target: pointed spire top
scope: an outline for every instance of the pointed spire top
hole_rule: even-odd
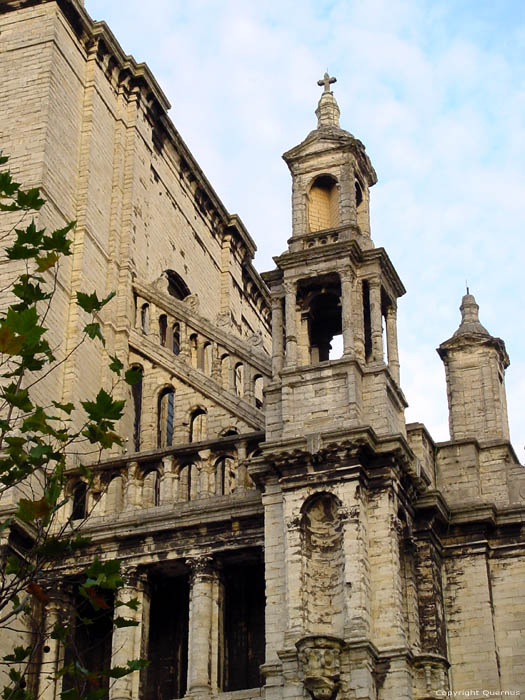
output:
[[[329,127],[334,127],[339,128],[339,119],[340,111],[336,101],[330,89],[330,85],[336,82],[336,77],[330,77],[328,72],[325,72],[323,79],[318,80],[318,85],[324,88],[316,110],[316,115],[318,119],[318,128]]]
[[[480,334],[490,336],[487,330],[482,325],[479,320],[479,307],[474,296],[469,293],[469,289],[467,285],[467,293],[463,296],[460,308],[462,319],[459,328],[454,334],[454,336],[469,334]]]

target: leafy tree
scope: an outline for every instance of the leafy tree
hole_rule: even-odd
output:
[[[42,406],[34,399],[35,387],[70,357],[57,358],[49,340],[49,329],[46,323],[55,293],[60,262],[72,253],[71,233],[76,222],[49,233],[39,228],[33,216],[45,203],[37,189],[24,190],[7,169],[0,174],[0,213],[16,223],[2,234],[4,270],[15,270],[14,278],[2,292],[9,302],[6,312],[0,314],[0,539],[0,638],[18,640],[11,652],[0,658],[7,680],[0,692],[2,700],[29,700],[39,696],[34,674],[42,654],[58,642],[68,649],[62,666],[49,672],[51,680],[64,678],[62,696],[66,700],[84,698],[95,700],[106,696],[108,679],[120,677],[141,668],[144,662],[130,659],[125,667],[89,669],[83,664],[74,647],[74,632],[98,624],[103,617],[116,627],[137,624],[128,618],[111,613],[121,606],[137,610],[138,600],[119,601],[118,595],[123,583],[119,562],[92,559],[69,584],[76,599],[84,602],[71,618],[55,620],[52,626],[43,624],[52,593],[52,570],[58,563],[89,555],[89,540],[80,533],[85,520],[71,509],[72,496],[65,487],[70,476],[69,454],[82,443],[98,453],[122,442],[114,427],[123,414],[124,401],[113,399],[113,391],[119,382],[133,383],[139,379],[135,370],[124,371],[123,363],[116,357],[111,357],[109,367],[116,377],[110,390],[100,389],[94,399],[65,404],[54,401]],[[75,301],[89,319],[73,352],[84,342],[104,342],[99,313],[114,295],[99,299],[96,293],[78,293]],[[94,477],[89,469],[80,466],[81,477],[88,488]],[[4,166],[8,158],[0,157],[0,166]]]

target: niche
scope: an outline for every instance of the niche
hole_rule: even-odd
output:
[[[301,533],[303,600],[305,607],[305,630],[307,634],[343,636],[344,584],[344,564],[342,527],[339,512],[340,502],[334,495],[324,492],[312,495],[305,503],[302,510]]]

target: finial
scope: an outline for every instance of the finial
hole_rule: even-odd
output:
[[[468,282],[469,281],[465,280],[466,290],[467,295],[471,294],[470,293],[469,289]]]
[[[334,77],[330,77],[328,71],[324,73],[324,78],[320,80],[316,83],[320,86],[324,86],[324,93],[329,93],[330,91],[330,85],[336,82],[338,80]]]

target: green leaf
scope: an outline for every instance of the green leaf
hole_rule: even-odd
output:
[[[101,341],[105,347],[105,340],[101,332],[100,323],[95,322],[86,325],[83,329],[83,332],[87,334],[91,339],[98,337]]]
[[[127,627],[138,626],[138,621],[127,619],[120,616],[118,616],[113,619],[113,623],[116,628],[122,628]]]
[[[139,602],[138,598],[134,598],[130,600],[125,602],[123,601],[116,601],[114,605],[115,608],[118,607],[124,606],[136,611],[138,610],[139,606]]]
[[[46,201],[39,197],[39,191],[36,187],[26,191],[19,190],[17,194],[17,204],[21,209],[39,210],[43,205]]]
[[[120,361],[118,357],[114,356],[110,356],[111,361],[109,365],[109,369],[113,372],[120,376],[121,370],[122,370],[124,366],[122,362]]]
[[[125,381],[127,384],[132,386],[138,383],[142,379],[143,375],[143,369],[136,367],[128,369],[125,373]]]
[[[21,562],[19,558],[13,555],[12,555],[7,558],[5,573],[8,575],[12,574],[16,575],[20,572],[22,567]]]
[[[27,389],[17,389],[16,384],[13,383],[4,389],[3,394],[3,398],[11,405],[25,412],[31,411],[33,409],[33,405],[30,400]]]
[[[94,402],[90,401],[83,401],[81,404],[86,412],[91,421],[97,422],[103,420],[116,421],[122,417],[125,401],[121,400],[114,400],[104,389],[100,389]]]
[[[54,401],[52,401],[53,405],[57,408],[65,412],[66,414],[71,415],[71,414],[75,407],[73,403],[70,403],[64,404]]]
[[[24,339],[22,336],[18,336],[4,324],[0,326],[0,352],[10,355],[19,355],[24,345]]]
[[[106,298],[99,300],[96,292],[89,294],[77,292],[77,304],[88,313],[92,313],[100,311],[115,295],[115,292],[111,292]]]

